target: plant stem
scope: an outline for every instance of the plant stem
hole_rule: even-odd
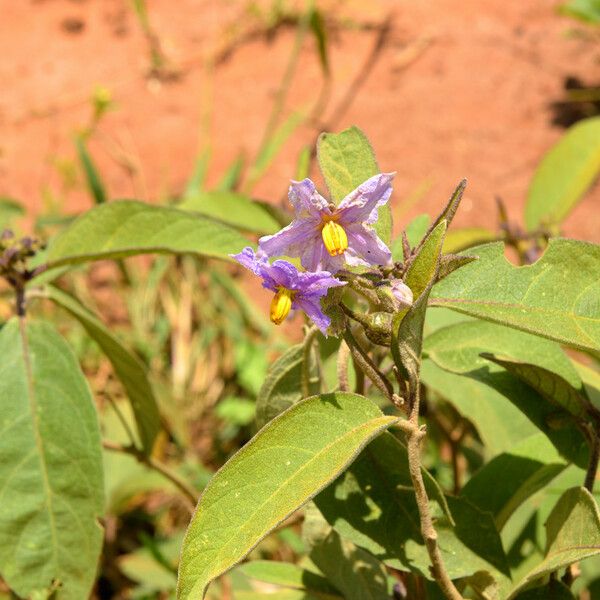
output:
[[[186,504],[192,513],[195,506],[199,499],[199,494],[181,477],[167,466],[151,456],[148,456],[133,446],[125,446],[121,444],[107,440],[103,440],[103,447],[108,450],[128,454],[134,457],[139,462],[161,474],[175,485],[183,494],[187,501]]]
[[[591,433],[590,454],[590,458],[585,478],[584,487],[592,494],[595,481],[600,457],[600,434],[592,427],[590,427]]]
[[[318,332],[317,328],[313,326],[306,333],[303,345],[302,377],[302,394],[303,398],[307,398],[310,394],[310,387],[311,379],[310,375],[311,359],[311,355],[314,341]]]
[[[437,542],[437,533],[434,527],[430,511],[429,502],[421,470],[421,442],[425,435],[425,429],[420,427],[418,423],[420,399],[419,389],[417,385],[412,391],[411,410],[408,422],[409,427],[405,429],[407,437],[407,446],[409,469],[415,493],[420,519],[421,531],[432,564],[431,571],[433,576],[447,598],[451,600],[462,600],[462,596],[455,587],[446,570]]]
[[[337,361],[337,374],[340,391],[345,392],[349,391],[348,370],[348,363],[350,355],[350,350],[348,345],[343,339],[338,352]]]

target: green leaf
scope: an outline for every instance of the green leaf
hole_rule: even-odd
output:
[[[438,268],[443,241],[446,230],[446,221],[442,220],[427,236],[421,244],[407,270],[404,280],[407,285],[411,288],[414,298],[418,298],[423,292],[429,284],[433,284]]]
[[[79,600],[90,594],[102,545],[102,531],[97,522],[103,511],[103,483],[100,432],[91,393],[75,357],[65,341],[46,323],[18,321],[15,317],[0,330],[0,426],[1,430],[0,459],[0,570],[5,581],[19,596],[28,597],[36,590],[47,589],[56,580],[61,583],[60,599]]]
[[[273,234],[280,229],[279,223],[271,214],[266,206],[242,194],[229,191],[212,191],[210,192],[199,192],[186,198],[177,205],[177,209],[198,213],[215,219],[221,222],[239,229],[260,234]]]
[[[92,159],[87,150],[84,139],[79,135],[76,139],[76,144],[78,156],[84,172],[87,186],[95,204],[101,204],[105,203],[107,199],[106,194],[102,180],[94,164]]]
[[[16,200],[8,197],[0,197],[0,231],[11,226],[13,221],[18,218],[23,216],[25,214],[25,210],[22,204]]]
[[[216,190],[222,192],[232,191],[239,183],[245,162],[244,154],[240,154],[230,165],[217,185]]]
[[[535,264],[517,267],[513,265],[505,258],[503,243],[488,244],[469,250],[470,254],[479,255],[479,260],[456,271],[435,286],[430,298],[431,303],[538,335],[584,350],[600,351],[600,312],[597,307],[600,294],[600,246],[584,242],[562,239],[552,239],[544,255]]]
[[[391,567],[411,571],[431,580],[429,557],[421,535],[419,515],[409,471],[406,448],[391,434],[384,434],[370,443],[349,469],[314,499],[322,514],[340,535],[367,550]],[[488,571],[503,579],[508,569],[499,536],[491,516],[478,510],[465,500],[451,498],[445,499],[437,483],[428,473],[424,472],[425,483],[445,565],[451,578],[465,577],[479,571]]]
[[[171,208],[160,207],[135,201],[116,201],[98,206],[80,216],[50,244],[48,255],[49,266],[54,267],[65,264],[76,264],[95,260],[112,259],[147,253],[188,253],[229,260],[228,254],[240,251],[249,242],[238,231],[208,218]]]
[[[563,378],[555,373],[542,367],[513,359],[492,354],[484,353],[482,357],[495,362],[537,391],[540,395],[551,403],[564,409],[578,419],[585,419],[591,406],[585,396],[577,390]]]
[[[519,594],[516,598],[516,600],[575,600],[575,597],[571,591],[566,585],[559,581],[552,578],[548,583],[540,587],[533,588]]]
[[[545,433],[563,456],[578,463],[587,461],[583,436],[573,425],[567,412],[548,403],[528,386],[506,372],[503,368],[480,355],[486,352],[506,354],[557,373],[578,390],[582,386],[580,378],[569,360],[557,344],[528,334],[481,321],[469,321],[438,330],[426,339],[423,350],[434,363],[443,369],[462,375],[464,379],[441,374],[429,365],[423,365],[423,381],[453,403],[463,415],[475,424],[490,454],[510,449],[510,445],[534,433],[533,425]],[[567,426],[557,428],[554,423],[567,420]],[[524,414],[519,415],[515,407]],[[507,400],[514,405],[509,407]]]
[[[135,417],[140,440],[146,454],[150,454],[157,434],[161,429],[160,416],[154,392],[148,378],[145,366],[135,355],[131,353],[97,317],[73,297],[59,289],[49,285],[46,289],[48,298],[66,310],[79,321],[89,335],[100,347],[111,363],[116,374],[123,385],[131,404]]]
[[[497,529],[501,529],[516,509],[535,493],[546,485],[566,468],[567,464],[545,436],[541,433],[537,433],[517,443],[508,450],[494,458],[473,475],[461,491],[461,495],[469,500],[480,509],[493,514]]]
[[[228,396],[222,400],[216,405],[215,412],[218,417],[228,422],[238,426],[244,426],[249,424],[254,420],[255,414],[255,403],[250,399],[232,396]]]
[[[365,134],[359,129],[354,126],[337,134],[331,133],[322,133],[319,137],[317,145],[317,156],[320,168],[328,188],[331,199],[336,204],[366,180],[380,172],[375,157],[373,150]],[[392,223],[392,215],[390,202],[379,209],[379,217],[375,227],[380,238],[387,244],[391,243]]]
[[[327,594],[331,598],[341,598],[336,589],[322,576],[307,570],[297,565],[283,562],[261,560],[257,560],[242,564],[236,570],[248,577],[262,582],[305,591],[310,592]]]
[[[528,229],[533,230],[542,226],[561,224],[589,188],[600,173],[600,117],[593,117],[580,121],[572,126],[544,157],[538,167],[533,177],[525,205],[525,222]]]
[[[600,553],[600,514],[596,502],[591,494],[585,488],[571,488],[562,495],[549,517],[546,523],[547,540],[544,560],[538,565],[517,585],[513,589],[508,600],[515,598],[516,594],[541,577],[556,570]]]
[[[379,409],[364,397],[347,393],[337,393],[311,397],[296,404],[269,423],[215,475],[203,493],[185,538],[179,572],[178,598],[185,599],[203,597],[210,582],[236,564],[275,527],[319,491],[348,466],[368,441],[395,422],[396,418],[383,416]]]
[[[289,349],[271,365],[257,396],[256,407],[256,420],[258,427],[261,427],[302,398],[303,345],[297,344]],[[320,385],[316,382],[311,384],[310,394],[318,393]],[[316,361],[310,370],[311,375],[316,374]]]
[[[571,0],[560,7],[560,12],[577,18],[592,24],[600,24],[600,0]]]
[[[310,11],[310,17],[309,24],[316,41],[319,58],[322,70],[325,76],[329,75],[329,63],[327,43],[327,31],[321,12],[314,7]]]

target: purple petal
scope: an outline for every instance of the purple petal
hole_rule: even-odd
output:
[[[301,256],[307,244],[312,244],[321,239],[321,234],[318,227],[321,221],[310,217],[294,219],[294,221],[274,235],[264,236],[259,239],[259,249],[271,257],[285,255],[294,257]]]
[[[383,173],[374,176],[364,182],[344,198],[339,205],[337,211],[340,215],[339,223],[346,227],[353,223],[373,223],[377,221],[378,215],[378,208],[387,203],[392,192],[391,182],[396,173]]]
[[[391,253],[389,249],[372,228],[357,223],[346,228],[346,232],[349,246],[345,254],[346,263],[352,266],[367,265],[388,265],[391,261]]]
[[[302,181],[292,181],[289,188],[289,200],[295,210],[296,218],[305,218],[309,215],[314,218],[320,220],[323,213],[331,216],[331,211],[329,208],[329,204],[326,199],[321,196],[316,189],[314,183],[307,178]]]
[[[284,260],[277,260],[273,262],[273,264],[268,266],[269,276],[275,281],[277,285],[293,290],[296,289],[300,274],[295,266],[289,262]]]
[[[274,291],[277,289],[278,283],[270,276],[271,265],[269,265],[266,255],[259,253],[255,254],[254,250],[250,247],[246,247],[243,251],[236,255],[229,255],[243,266],[247,268],[263,279],[263,286]]]
[[[316,272],[304,272],[298,273],[298,283],[296,289],[301,290],[303,296],[312,296],[316,298],[320,298],[326,295],[329,288],[346,285],[346,283],[335,278],[327,271],[320,271]]]
[[[302,265],[307,271],[327,271],[333,274],[342,269],[345,263],[344,255],[335,256],[331,256],[324,245],[321,234],[318,239],[312,240],[306,244],[300,257]]]
[[[321,331],[325,335],[327,335],[327,331],[332,321],[323,312],[321,308],[320,301],[318,298],[302,297],[298,296],[294,301],[293,306],[302,309],[313,322]]]

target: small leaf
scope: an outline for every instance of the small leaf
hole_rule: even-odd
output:
[[[150,454],[157,434],[161,429],[160,416],[154,392],[148,378],[144,364],[122,344],[104,324],[75,298],[59,289],[49,285],[46,289],[48,298],[66,310],[79,321],[89,335],[100,347],[111,363],[128,396],[133,410],[142,447],[146,454]]]
[[[450,254],[445,254],[441,256],[439,270],[436,281],[443,279],[456,270],[478,259],[477,256]]]
[[[27,322],[13,318],[0,331],[0,425],[2,429],[2,441],[0,445],[0,540],[0,568],[2,577],[14,592],[22,597],[29,597],[37,590],[48,589],[55,580],[61,583],[59,597],[66,600],[78,600],[89,597],[94,580],[103,537],[98,521],[103,512],[103,482],[100,431],[91,393],[74,355],[68,345],[49,325],[39,322]]]
[[[600,553],[600,516],[598,507],[592,495],[585,488],[571,488],[562,495],[546,522],[547,539],[545,557],[541,564],[537,565],[520,583],[513,588],[508,600],[514,599],[518,592],[522,590],[534,581],[551,572]]]
[[[302,398],[303,345],[297,344],[289,349],[271,365],[257,396],[256,407],[256,420],[258,427],[261,427]],[[319,383],[313,383],[310,390],[312,395],[319,392]],[[316,362],[310,369],[311,376],[316,373]]]
[[[551,579],[549,582],[541,587],[536,587],[520,593],[516,598],[516,600],[575,600],[575,597],[569,588],[561,582],[555,579]]]
[[[330,133],[322,133],[319,137],[317,147],[317,158],[332,201],[337,205],[348,194],[358,187],[363,182],[380,172],[371,145],[363,132],[355,126],[336,134]],[[380,238],[387,244],[391,243],[392,219],[390,201],[379,209],[379,217],[375,227]]]
[[[517,267],[505,260],[503,243],[493,243],[471,249],[469,253],[479,256],[479,260],[464,267],[448,276],[434,287],[430,300],[433,305],[444,306],[469,315],[492,321],[557,341],[579,349],[596,351],[600,350],[600,312],[599,308],[600,288],[600,245],[564,239],[552,239],[544,255],[535,264]]]
[[[94,164],[92,159],[87,150],[84,139],[80,135],[76,139],[76,144],[78,156],[85,174],[87,186],[96,205],[105,203],[107,199],[106,194],[102,180]]]
[[[239,229],[260,234],[273,234],[280,229],[279,223],[271,214],[267,207],[260,202],[254,200],[242,194],[233,192],[213,191],[209,192],[199,192],[186,198],[177,205],[178,209],[197,213],[210,217]]]
[[[533,176],[525,207],[525,222],[529,231],[543,226],[561,224],[589,188],[600,173],[600,117],[594,117],[577,122],[544,157]]]
[[[540,366],[488,353],[483,353],[482,357],[495,362],[536,390],[539,394],[551,403],[564,409],[578,419],[585,419],[591,407],[587,398],[559,375]]]
[[[476,227],[471,228],[453,229],[447,232],[444,242],[443,251],[446,253],[454,253],[497,239],[497,235],[488,229]]]
[[[77,264],[95,260],[112,259],[147,253],[187,253],[229,260],[229,254],[239,252],[249,241],[234,229],[205,217],[171,208],[160,207],[135,201],[116,201],[98,206],[80,216],[51,243],[48,252],[48,262],[50,267],[68,264]]]
[[[311,397],[296,404],[269,423],[215,475],[203,493],[185,538],[179,572],[178,598],[187,599],[203,597],[210,582],[236,564],[275,527],[319,491],[348,466],[367,442],[398,420],[393,417],[385,417],[373,403],[358,395],[345,392]]]

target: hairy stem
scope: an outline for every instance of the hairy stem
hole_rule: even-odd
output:
[[[340,391],[345,392],[349,391],[348,370],[348,363],[350,355],[350,349],[348,345],[345,341],[342,341],[338,352],[337,361],[337,374]]]
[[[199,494],[182,478],[176,473],[164,464],[151,456],[147,456],[133,446],[125,446],[121,444],[107,440],[103,440],[103,447],[108,450],[128,454],[134,457],[141,463],[163,475],[167,479],[173,483],[182,493],[187,500],[186,504],[191,514],[199,499]]]
[[[310,387],[311,379],[310,375],[311,359],[311,355],[315,339],[318,332],[317,328],[313,326],[306,333],[303,345],[302,377],[302,397],[305,398],[310,395]]]

